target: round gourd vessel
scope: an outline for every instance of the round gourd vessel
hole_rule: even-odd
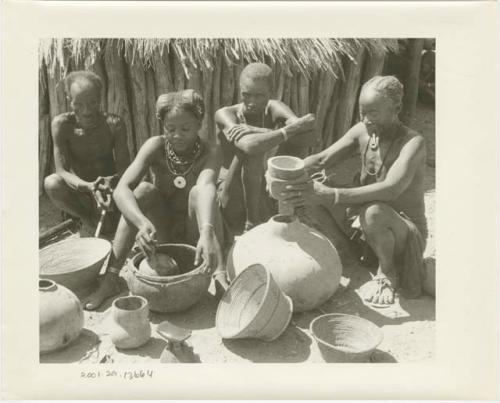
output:
[[[58,350],[67,346],[77,339],[80,334],[84,324],[84,319],[83,310],[80,302],[76,295],[68,289],[50,280],[40,279],[39,282],[39,347],[40,353],[47,353]]]

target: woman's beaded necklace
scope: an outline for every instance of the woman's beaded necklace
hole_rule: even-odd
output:
[[[175,176],[173,183],[176,188],[182,189],[186,186],[187,182],[185,178],[192,169],[202,149],[202,145],[200,140],[198,137],[192,149],[188,155],[180,155],[176,154],[171,143],[165,138],[165,158],[167,167],[170,173]]]

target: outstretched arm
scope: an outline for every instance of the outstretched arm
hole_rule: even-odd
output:
[[[390,201],[394,200],[404,192],[412,181],[417,170],[425,161],[425,142],[422,136],[418,135],[407,142],[402,149],[399,156],[388,171],[386,177],[383,181],[364,186],[348,189],[337,189],[338,193],[338,203],[347,204],[355,204],[364,203],[372,201]]]
[[[304,159],[306,169],[310,174],[330,167],[341,160],[352,151],[357,145],[359,136],[361,133],[361,127],[359,123],[353,127],[343,136],[340,139],[324,150],[316,154],[309,156]]]
[[[66,133],[69,129],[68,124],[62,116],[56,116],[53,121],[51,128],[54,147],[54,159],[56,172],[66,183],[70,187],[81,192],[94,192],[94,183],[83,180],[71,171],[71,166],[68,147],[66,139]]]
[[[419,135],[411,139],[402,149],[400,154],[387,173],[386,177],[383,181],[364,186],[353,188],[335,188],[329,187],[317,182],[309,181],[301,183],[288,185],[283,195],[285,200],[295,206],[307,204],[330,204],[335,201],[341,204],[360,204],[375,201],[393,201],[406,190],[413,179],[418,167],[422,165],[425,159],[425,146],[423,137]]]

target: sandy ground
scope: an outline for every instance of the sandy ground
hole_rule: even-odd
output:
[[[42,362],[122,363],[157,362],[167,343],[154,330],[158,324],[165,320],[182,327],[191,329],[193,333],[182,349],[177,351],[181,361],[210,363],[231,362],[326,362],[309,330],[310,321],[324,313],[347,313],[361,316],[372,321],[382,329],[384,339],[371,358],[371,362],[419,362],[433,359],[435,338],[435,299],[426,295],[414,300],[401,299],[391,308],[376,309],[366,306],[357,295],[356,289],[369,279],[368,271],[348,256],[342,256],[344,268],[341,286],[330,300],[317,309],[304,313],[294,314],[290,325],[278,339],[270,343],[254,340],[222,340],[215,329],[215,315],[218,303],[212,285],[207,295],[194,307],[185,313],[162,315],[151,313],[150,317],[153,330],[152,337],[148,343],[140,348],[128,351],[117,351],[110,341],[107,324],[110,319],[110,300],[96,312],[85,312],[85,330],[77,341],[63,351],[40,357]],[[428,165],[426,169],[426,188],[425,199],[429,230],[429,236],[425,256],[431,259],[435,256],[434,234],[435,230],[435,172],[434,168],[435,144],[434,111],[420,104],[413,127],[426,137]],[[44,231],[60,221],[60,214],[51,206],[46,197],[41,197],[40,202],[40,232]]]

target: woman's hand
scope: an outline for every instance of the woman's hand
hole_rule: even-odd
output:
[[[299,183],[291,184],[286,186],[284,191],[281,194],[285,203],[289,203],[295,207],[300,207],[306,205],[313,205],[333,203],[334,200],[335,190],[318,182],[310,180]]]
[[[210,225],[206,225],[201,229],[200,236],[197,244],[194,265],[197,266],[203,262],[203,266],[201,270],[204,273],[209,272],[213,272],[222,261],[222,254],[220,246],[212,226]]]
[[[156,242],[156,230],[153,224],[149,220],[145,220],[142,225],[138,228],[138,232],[136,236],[136,241],[139,247],[146,256],[149,257],[155,254]]]

